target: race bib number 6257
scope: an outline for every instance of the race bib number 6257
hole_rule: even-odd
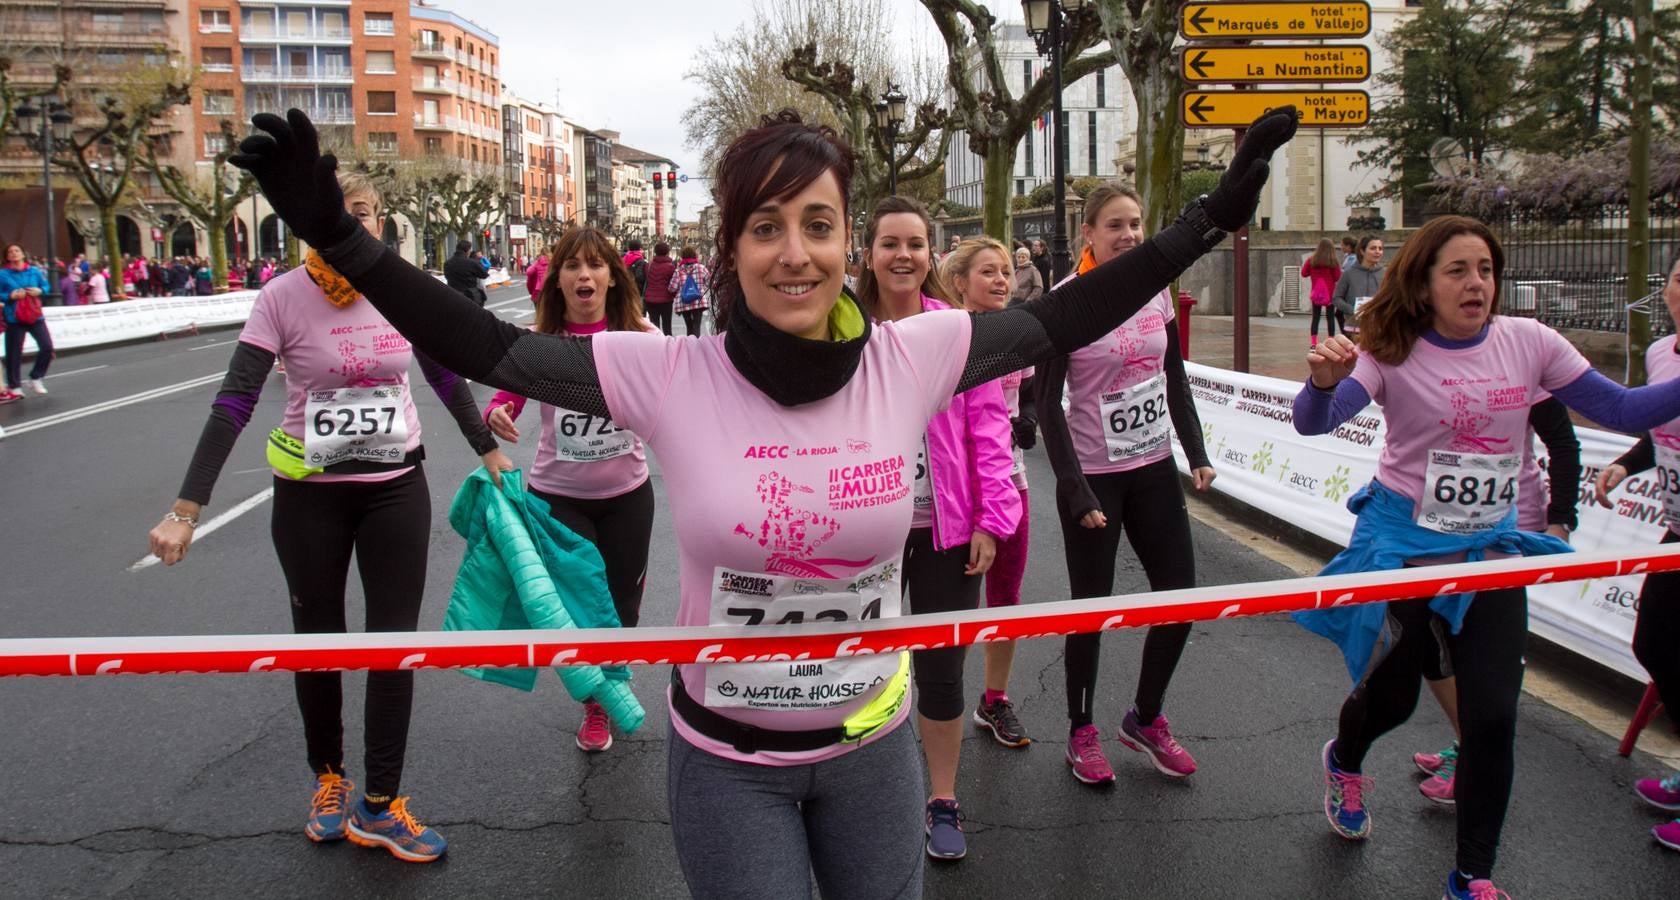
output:
[[[312,467],[325,467],[349,460],[387,463],[402,461],[408,439],[405,403],[405,385],[398,385],[308,391],[305,413],[305,462]]]

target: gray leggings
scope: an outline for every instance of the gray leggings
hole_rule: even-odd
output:
[[[691,745],[673,727],[668,740],[668,796],[675,847],[688,888],[694,897],[782,900],[811,897],[813,870],[823,900],[920,898],[925,810],[920,758],[910,726],[901,723],[893,732],[843,756],[815,763],[782,767],[764,766],[721,758]]]

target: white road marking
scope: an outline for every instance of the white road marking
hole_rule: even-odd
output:
[[[191,351],[195,351],[237,343],[237,339],[222,341],[188,348]]]
[[[530,316],[534,315],[535,310],[528,310],[521,312],[514,316],[515,319],[521,319]]]
[[[494,310],[520,302],[525,301],[529,298],[529,294],[492,304],[487,305],[484,309]]]
[[[234,519],[267,501],[272,497],[274,490],[271,486],[202,524],[194,530],[193,539],[195,544]],[[160,558],[149,553],[128,567],[128,572],[137,572],[161,562]]]
[[[106,365],[99,365],[58,373],[54,373],[46,377],[55,380],[75,375],[107,368],[110,366]]]
[[[183,382],[133,394],[88,406],[51,415],[14,425],[8,432],[13,436],[139,403],[220,381],[225,376],[221,371]]]

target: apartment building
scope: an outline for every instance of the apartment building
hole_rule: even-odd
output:
[[[577,175],[578,194],[581,204],[574,215],[582,222],[610,230],[616,226],[612,149],[619,137],[619,132],[607,130],[592,131],[581,128],[574,129],[573,158],[582,162]]]
[[[548,219],[571,223],[576,215],[578,191],[574,161],[575,124],[546,104],[504,95],[503,116],[504,138],[504,180],[509,185],[507,223],[515,235],[520,229],[510,227]],[[538,249],[539,237],[513,237],[508,242],[511,253],[523,253]]]
[[[643,185],[639,199],[639,234],[649,238],[674,235],[676,229],[677,211],[676,184],[677,164],[665,157],[618,143],[613,150],[615,169],[620,166],[634,170],[634,179]],[[633,183],[631,177],[627,172],[623,180],[627,184]],[[619,224],[624,228],[626,223],[621,220]]]

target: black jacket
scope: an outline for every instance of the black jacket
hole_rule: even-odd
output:
[[[469,295],[478,289],[478,282],[484,273],[479,263],[464,253],[458,252],[446,261],[444,268],[445,281],[451,287]]]

